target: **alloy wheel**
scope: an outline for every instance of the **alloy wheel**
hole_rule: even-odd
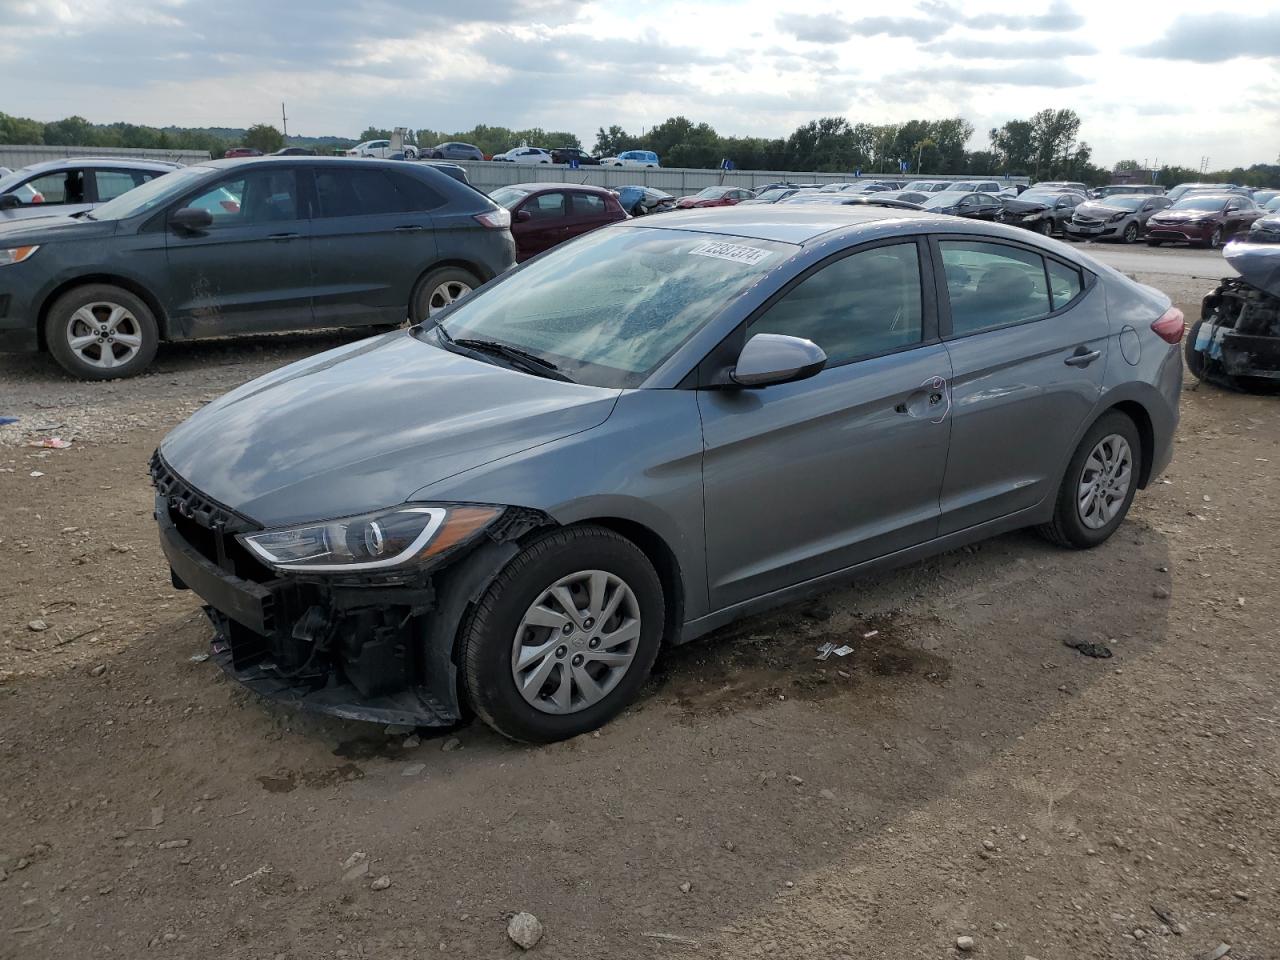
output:
[[[435,314],[472,292],[472,287],[462,281],[450,280],[439,284],[432,292],[428,301],[428,317]]]
[[[537,710],[552,714],[571,714],[589,708],[607,697],[624,677],[635,659],[641,636],[640,606],[630,586],[619,576],[602,570],[588,570],[566,575],[544,590],[524,614],[513,640],[511,660],[512,677],[523,699]]]
[[[138,320],[128,308],[114,302],[98,301],[85,304],[76,310],[68,320],[66,330],[67,344],[80,360],[92,367],[107,369],[124,365],[133,359],[142,347],[143,339],[142,329]]]
[[[1222,243],[1222,229],[1219,227],[1214,230],[1209,241],[1209,245],[1212,249],[1216,249],[1220,247]]]
[[[1137,223],[1131,221],[1126,227],[1123,233],[1123,238],[1126,243],[1134,243],[1138,238],[1139,232]]]
[[[1118,434],[1110,434],[1099,441],[1086,459],[1077,487],[1077,507],[1082,524],[1091,529],[1100,529],[1112,521],[1124,506],[1132,480],[1133,455],[1127,440]]]

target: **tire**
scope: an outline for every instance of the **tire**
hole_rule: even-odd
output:
[[[1124,243],[1129,244],[1135,243],[1139,237],[1139,228],[1136,221],[1132,221],[1125,227],[1121,238]]]
[[[1053,234],[1053,219],[1045,218],[1035,225],[1038,232],[1047,237],[1051,237]]]
[[[1184,344],[1184,355],[1188,369],[1197,380],[1204,381],[1206,377],[1205,372],[1206,362],[1203,354],[1195,348],[1198,332],[1205,321],[1199,320],[1192,326]]]
[[[426,322],[435,314],[480,286],[481,282],[475,275],[464,269],[456,267],[444,267],[429,271],[421,277],[415,285],[409,304],[409,321],[415,325]]]
[[[137,375],[148,366],[154,358],[159,342],[158,326],[152,310],[139,297],[120,287],[104,284],[88,284],[70,290],[57,299],[49,310],[44,325],[45,340],[51,354],[66,371],[80,379],[102,381]]]
[[[1106,541],[1115,531],[1126,516],[1135,494],[1142,469],[1142,451],[1137,428],[1129,417],[1117,411],[1108,411],[1099,418],[1084,436],[1069,463],[1059,488],[1053,520],[1037,528],[1041,534],[1056,545],[1077,549],[1092,548]],[[1113,453],[1117,450],[1117,437],[1127,446],[1127,482],[1123,494],[1113,499],[1104,500],[1105,507],[1090,499],[1088,514],[1096,525],[1087,522],[1078,503],[1079,491],[1091,473],[1097,477],[1095,451],[1103,448],[1105,440]],[[1118,492],[1118,487],[1111,486],[1111,493]]]
[[[647,679],[662,640],[666,609],[660,578],[643,552],[630,541],[609,529],[586,525],[561,529],[534,540],[498,576],[477,603],[461,629],[458,660],[465,694],[474,711],[495,731],[517,742],[544,743],[570,738],[600,727],[628,706]],[[601,637],[579,628],[589,622],[587,581],[574,581],[572,578],[604,574],[613,579],[600,594],[607,601],[623,586],[612,633],[636,631],[626,645],[607,649],[599,645]],[[548,590],[565,580],[585,584],[580,591],[575,585],[569,599],[579,609],[573,623],[562,612],[566,606],[548,598]],[[518,685],[515,668],[517,644],[529,659],[522,675],[529,684],[540,683],[525,696]],[[625,666],[608,666],[591,658],[591,648],[605,655],[631,657]],[[576,681],[580,670],[594,670],[591,682],[598,687],[594,694]],[[526,617],[541,615],[543,623],[527,624]],[[629,629],[615,624],[638,618]],[[540,646],[549,652],[538,658],[536,652]]]
[[[1206,245],[1211,249],[1219,249],[1222,245],[1223,232],[1221,227],[1216,227]]]

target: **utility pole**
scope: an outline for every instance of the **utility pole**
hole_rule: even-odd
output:
[[[285,104],[282,100],[281,104],[282,120],[282,131],[284,138],[288,138],[287,117],[285,110]]]

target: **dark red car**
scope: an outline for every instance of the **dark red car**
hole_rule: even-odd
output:
[[[1251,198],[1233,194],[1201,193],[1188,193],[1168,208],[1154,214],[1148,219],[1146,229],[1148,246],[1158,246],[1167,242],[1186,242],[1196,246],[1219,247],[1237,233],[1247,231],[1264,213]]]
[[[262,151],[255,148],[243,146],[235,146],[228,149],[224,152],[224,158],[258,157],[263,155]]]
[[[728,206],[734,205],[742,201],[754,198],[756,194],[752,191],[744,188],[722,186],[706,187],[697,194],[679,199],[676,204],[677,209]]]
[[[516,261],[521,262],[563,242],[603,225],[628,218],[614,193],[603,188],[585,185],[559,183],[528,183],[501,187],[490,194],[492,200],[511,212],[511,230],[516,242]]]

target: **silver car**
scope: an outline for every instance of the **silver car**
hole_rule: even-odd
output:
[[[1074,239],[1106,239],[1134,243],[1145,233],[1147,221],[1154,213],[1168,208],[1173,203],[1165,196],[1111,194],[1101,199],[1090,200],[1076,206],[1070,219],[1063,222],[1065,236]]]
[[[895,208],[786,205],[682,211],[603,227],[529,261],[439,314],[437,322],[351,344],[277,370],[210,403],[165,438],[152,461],[157,523],[174,585],[200,594],[214,623],[213,660],[257,692],[300,707],[385,723],[451,725],[468,706],[500,732],[522,742],[567,738],[604,724],[637,696],[660,649],[871,572],[1030,525],[1065,547],[1097,547],[1119,527],[1134,496],[1169,464],[1178,410],[1183,319],[1166,296],[1060,244],[1024,230]]]
[[[69,216],[89,210],[155,178],[181,168],[180,164],[162,161],[122,158],[82,158],[78,157],[37,163],[12,172],[0,179],[0,222],[37,217]]]

